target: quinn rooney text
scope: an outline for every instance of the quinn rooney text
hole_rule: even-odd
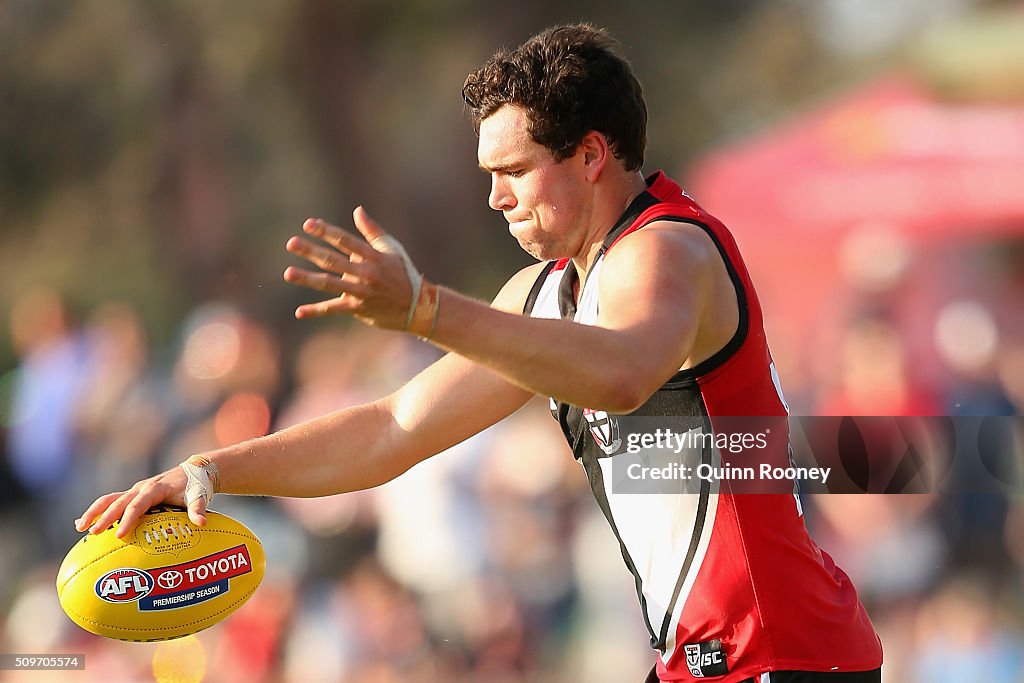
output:
[[[633,480],[698,480],[712,482],[727,480],[754,481],[776,481],[785,480],[789,481],[810,480],[827,483],[832,467],[775,467],[767,463],[761,463],[758,468],[753,467],[723,466],[717,467],[704,463],[693,467],[676,463],[655,467],[646,466],[639,463],[631,463],[626,470],[626,476]]]

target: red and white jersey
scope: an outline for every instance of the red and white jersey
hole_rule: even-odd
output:
[[[740,323],[734,337],[716,354],[692,368],[675,373],[641,408],[625,417],[553,401],[550,406],[576,456],[586,470],[595,497],[619,541],[624,560],[634,577],[643,614],[659,657],[657,674],[665,681],[708,679],[726,682],[739,681],[772,671],[867,671],[881,666],[881,644],[848,576],[808,537],[797,498],[788,493],[738,493],[730,481],[702,481],[694,492],[643,495],[613,490],[612,464],[623,452],[616,422],[645,417],[708,422],[716,431],[733,416],[777,416],[782,427],[773,431],[769,445],[758,455],[784,468],[789,462],[788,412],[766,342],[759,302],[733,237],[725,226],[699,206],[660,171],[648,179],[648,189],[633,201],[605,242],[576,298],[577,270],[568,260],[550,262],[536,281],[523,312],[534,317],[570,319],[583,324],[597,323],[598,294],[604,254],[632,232],[653,221],[681,221],[700,227],[714,240],[736,289]],[[722,465],[722,455],[714,446],[700,455],[708,466]]]

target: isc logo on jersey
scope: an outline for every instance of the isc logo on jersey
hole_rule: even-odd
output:
[[[138,600],[149,594],[154,586],[153,577],[146,571],[133,568],[120,568],[111,571],[102,576],[95,584],[95,591],[98,597],[106,601],[114,603],[125,603]]]
[[[722,652],[720,639],[706,643],[684,644],[684,651],[687,664],[691,674],[698,678],[712,677],[723,675],[729,671]]]

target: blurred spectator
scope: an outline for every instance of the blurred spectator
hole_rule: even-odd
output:
[[[937,580],[947,559],[947,551],[938,520],[934,514],[937,498],[930,494],[825,495],[815,496],[807,512],[815,541],[831,555],[844,570],[857,578],[857,585],[868,609],[922,596]]]
[[[1024,414],[1024,340],[1017,340],[1012,342],[1005,344],[1000,353],[997,363],[997,372],[1002,389],[1013,406],[1014,414],[1019,415]]]
[[[97,490],[115,490],[149,475],[155,466],[156,449],[167,428],[166,406],[162,396],[166,390],[150,367],[148,338],[139,314],[129,304],[107,303],[97,308],[89,317],[84,333],[90,348],[90,373],[83,385],[75,413],[75,422],[81,454],[75,473],[75,485],[65,492],[88,505]]]
[[[267,434],[272,426],[272,406],[276,403],[283,380],[277,341],[270,329],[231,306],[220,302],[210,302],[194,309],[184,321],[181,332],[181,345],[173,369],[173,382],[168,388],[169,431],[162,447],[159,469],[165,469],[175,465],[194,453]]]
[[[898,329],[883,316],[872,314],[856,318],[849,322],[840,339],[838,362],[832,378],[826,379],[825,386],[835,388],[821,399],[815,413],[825,415],[862,415],[885,416],[914,415],[936,415],[942,412],[941,404],[929,389],[915,382],[908,356],[908,351]]]
[[[11,468],[18,481],[30,494],[41,534],[32,551],[41,559],[62,551],[73,534],[68,533],[66,519],[74,519],[76,501],[69,502],[65,496],[79,447],[76,422],[82,391],[92,370],[89,345],[71,321],[67,306],[60,294],[50,289],[37,289],[23,294],[15,301],[10,314],[10,331],[20,362],[16,377],[8,436],[8,449]]]
[[[964,299],[946,303],[937,314],[933,336],[936,349],[948,372],[946,391],[947,413],[951,415],[1013,415],[1014,407],[1000,385],[997,366],[1001,345],[1000,334],[994,314],[988,306],[979,301]]]
[[[54,495],[65,482],[75,450],[75,415],[83,386],[90,370],[87,344],[72,326],[65,303],[59,294],[51,290],[34,290],[20,297],[11,309],[10,326],[15,349],[21,359],[14,396],[10,430],[10,455],[13,468],[21,483],[36,495]]]
[[[917,627],[917,664],[912,667],[912,680],[921,683],[1016,683],[1024,679],[1024,635],[1020,624],[1007,620],[998,607],[993,586],[982,577],[971,576],[954,579],[942,587],[920,612]]]

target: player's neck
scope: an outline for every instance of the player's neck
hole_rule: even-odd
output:
[[[646,182],[641,171],[624,172],[620,178],[615,179],[614,188],[603,193],[595,199],[593,217],[590,222],[590,229],[584,251],[579,255],[571,259],[579,275],[580,281],[583,282],[600,253],[605,237],[614,227],[632,201],[647,189]]]

